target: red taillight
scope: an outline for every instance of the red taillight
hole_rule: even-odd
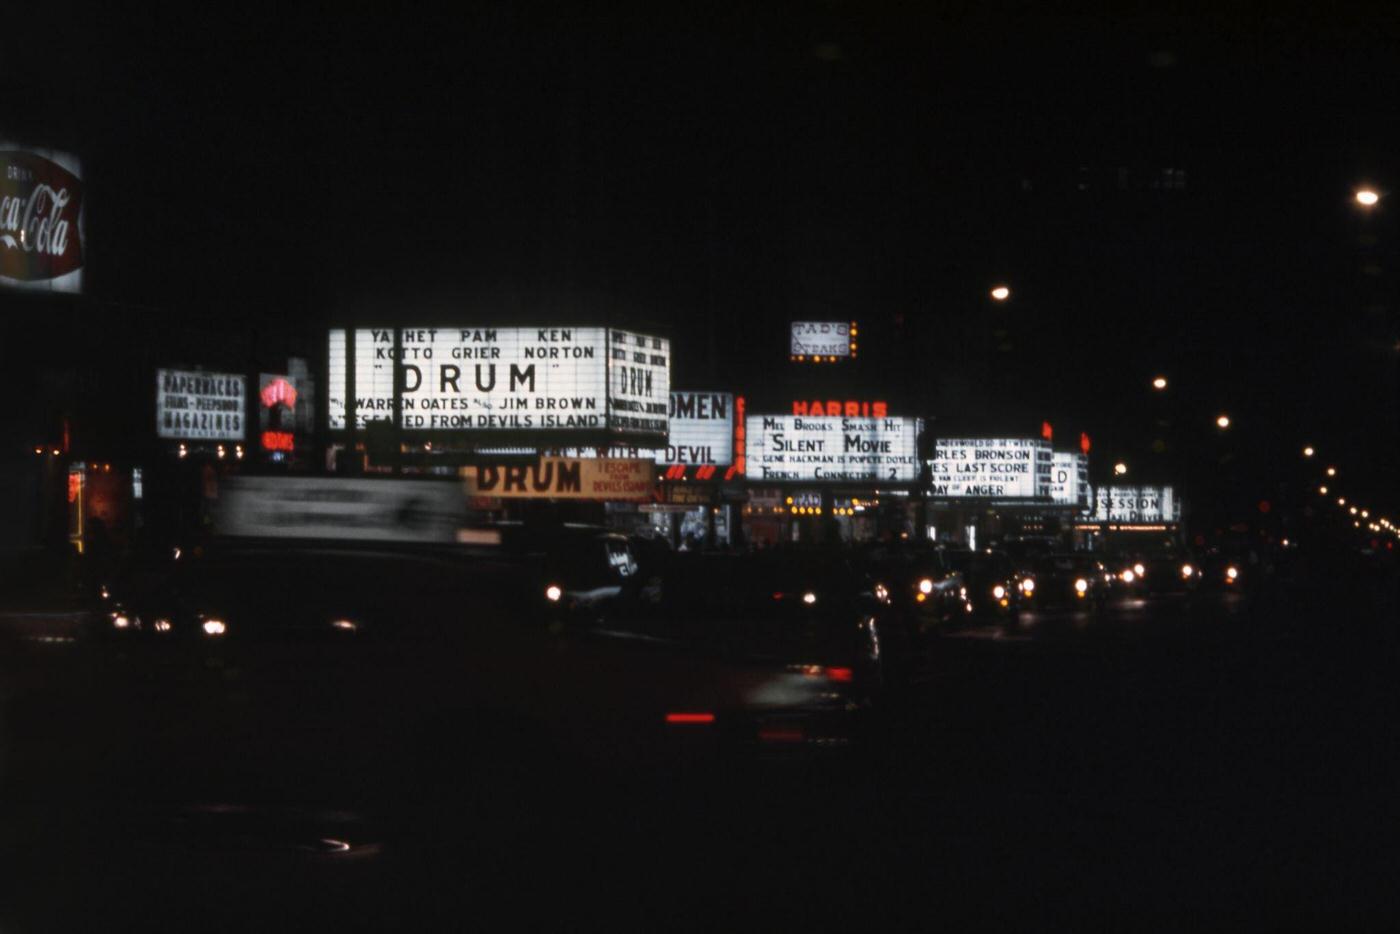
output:
[[[851,682],[853,679],[853,669],[846,667],[828,667],[826,671],[827,676],[830,680],[838,682]]]
[[[714,714],[706,712],[683,713],[679,712],[666,713],[665,721],[669,724],[712,724],[715,720]]]

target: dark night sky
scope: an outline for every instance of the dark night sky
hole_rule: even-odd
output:
[[[1347,200],[1356,182],[1393,180],[1400,65],[1396,19],[1249,2],[1196,20],[1159,15],[1013,14],[998,5],[953,4],[918,12],[865,3],[814,3],[760,11],[688,5],[683,12],[464,5],[434,12],[390,6],[375,16],[331,7],[272,15],[241,4],[215,15],[192,3],[162,13],[37,6],[2,38],[5,135],[77,149],[88,167],[91,292],[114,316],[174,323],[209,313],[235,329],[317,328],[332,319],[533,321],[616,313],[669,328],[676,341],[676,383],[762,391],[784,372],[784,323],[792,317],[856,318],[866,326],[867,360],[843,373],[850,392],[923,401],[950,424],[983,410],[1090,429],[1109,451],[1148,465],[1155,416],[1171,418],[1173,453],[1214,470],[1220,442],[1197,428],[1223,406],[1237,418],[1236,455],[1254,484],[1307,438],[1344,457],[1359,486],[1389,495],[1397,472],[1396,227],[1391,208],[1364,220]],[[1166,167],[1187,172],[1185,192],[1141,190]],[[1159,369],[1174,379],[1171,401],[1149,399],[1144,384]],[[991,310],[985,289],[1004,278],[1016,291],[1010,307]],[[975,349],[992,327],[1005,327],[1010,351]]]

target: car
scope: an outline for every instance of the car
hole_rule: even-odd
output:
[[[927,544],[900,542],[884,542],[870,544],[859,552],[856,560],[869,580],[873,593],[904,617],[914,639],[926,635],[941,627],[964,620],[972,611],[971,593],[960,570],[950,564],[943,549]]]
[[[17,738],[72,737],[87,759],[54,777],[45,770],[63,761],[33,746],[10,757],[28,788],[74,779],[191,800],[232,800],[251,794],[339,801],[415,799],[426,794],[522,793],[561,767],[582,776],[634,778],[696,760],[713,767],[766,741],[792,752],[832,748],[849,740],[853,692],[867,689],[873,676],[859,654],[878,639],[869,615],[841,617],[851,627],[831,625],[838,597],[826,590],[814,609],[799,591],[790,599],[740,603],[714,626],[705,644],[608,639],[592,624],[555,627],[533,610],[541,571],[532,554],[359,542],[237,543],[215,544],[171,563],[168,571],[113,590],[110,601],[83,632],[86,672],[72,683],[98,702],[79,704],[18,702],[27,717]],[[761,579],[746,574],[715,594],[753,595]],[[623,605],[614,601],[592,609],[612,616]]]
[[[756,679],[743,707],[725,711],[729,738],[752,751],[788,753],[842,750],[859,738],[871,711],[902,676],[909,647],[890,601],[876,596],[871,581],[854,562],[835,552],[800,549],[777,549],[753,555],[714,553],[676,553],[659,602],[622,605],[595,631],[600,638],[621,637],[677,647],[690,654],[749,670]]]
[[[944,553],[945,560],[951,568],[961,575],[967,591],[967,600],[973,607],[972,614],[975,618],[1014,621],[1018,616],[1022,598],[1018,577],[1010,557],[1003,552],[992,549],[984,549],[979,551],[947,549]]]
[[[1037,561],[1033,573],[1022,580],[1022,606],[1040,609],[1057,608],[1088,609],[1096,612],[1101,611],[1107,597],[1105,582],[1106,570],[1099,560],[1092,555],[1081,553],[1062,553],[1045,556]]]

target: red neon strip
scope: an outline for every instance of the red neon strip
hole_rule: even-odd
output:
[[[711,724],[715,722],[715,717],[713,713],[667,713],[665,717],[666,724]]]

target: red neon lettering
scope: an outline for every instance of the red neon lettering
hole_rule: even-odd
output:
[[[266,431],[262,433],[261,442],[264,450],[290,452],[294,450],[294,434],[290,432]]]

